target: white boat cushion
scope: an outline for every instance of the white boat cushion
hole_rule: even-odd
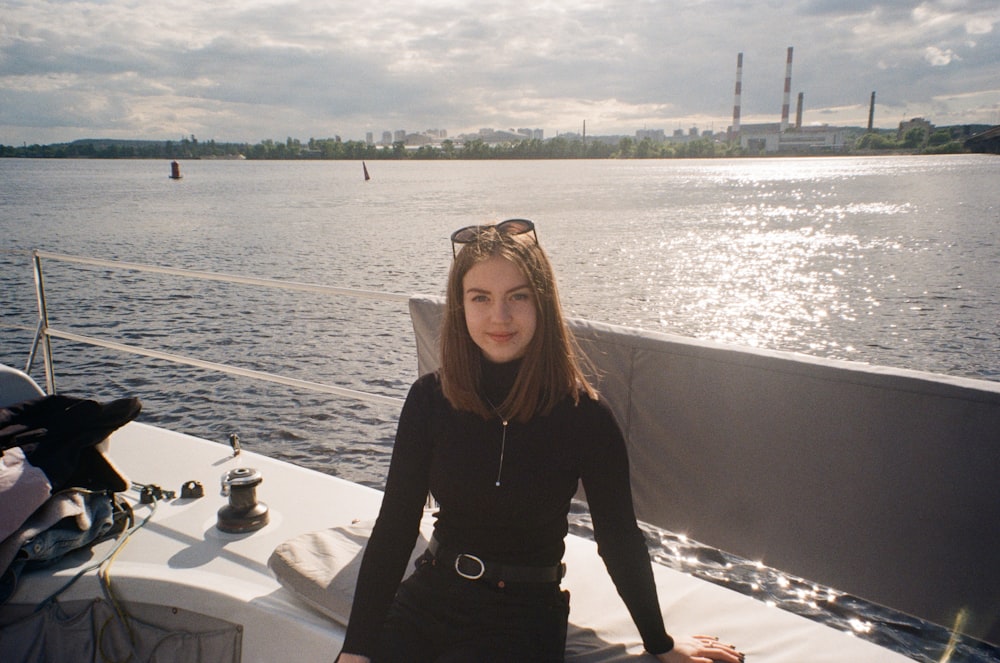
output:
[[[375,521],[361,521],[351,525],[306,533],[278,545],[268,560],[268,565],[280,583],[295,595],[326,616],[346,626],[349,618],[362,553]],[[433,530],[432,519],[428,517],[422,522],[420,536],[414,549],[408,569],[414,568],[412,563],[426,548]]]
[[[0,407],[5,407],[42,396],[46,393],[24,372],[5,365],[0,364]]]
[[[654,563],[653,568],[668,630],[675,634],[711,633],[738,644],[749,660],[778,663],[908,663],[906,657],[853,636],[767,605],[763,602]],[[569,535],[566,540],[567,575],[562,584],[572,595],[565,661],[572,663],[636,663],[643,650],[636,628],[610,580],[593,541]],[[374,521],[364,521],[353,524],[304,534],[278,545],[267,562],[282,586],[333,621],[347,625],[362,552]],[[412,558],[424,552],[432,530],[431,517],[426,517]]]

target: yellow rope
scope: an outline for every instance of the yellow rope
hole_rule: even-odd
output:
[[[126,530],[112,551],[104,560],[98,569],[97,575],[104,594],[111,604],[120,623],[127,633],[131,651],[126,658],[121,661],[114,661],[104,649],[104,634],[106,629],[110,624],[113,618],[109,618],[101,627],[98,640],[100,653],[102,660],[112,663],[125,663],[137,655],[135,648],[136,643],[130,617],[121,604],[113,589],[111,582],[111,566],[134,533],[146,525],[156,510],[158,502],[154,500],[150,505],[150,511],[141,522]]]

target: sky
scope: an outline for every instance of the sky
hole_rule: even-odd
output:
[[[1000,3],[995,0],[929,0],[925,2],[838,0],[553,0],[474,2],[470,0],[78,0],[2,0],[0,7],[0,145],[45,144],[92,138],[177,140],[183,137],[230,142],[341,137],[345,140],[380,139],[383,131],[445,129],[450,137],[483,129],[543,129],[545,137],[587,129],[587,135],[634,135],[638,129],[725,131],[732,122],[738,52],[743,54],[741,123],[778,122],[781,116],[787,47],[794,47],[791,87],[791,120],[801,91],[804,125],[867,126],[871,93],[876,92],[875,127],[894,128],[903,120],[921,116],[938,126],[957,124],[1000,124]]]

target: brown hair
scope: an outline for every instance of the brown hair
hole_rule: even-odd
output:
[[[523,422],[536,415],[548,414],[565,396],[571,395],[577,403],[582,392],[595,400],[598,394],[585,375],[580,365],[590,365],[564,321],[551,262],[532,234],[510,235],[498,232],[492,225],[480,231],[475,241],[465,244],[452,263],[448,280],[445,312],[441,334],[441,381],[445,397],[456,409],[474,412],[486,418],[495,414],[479,390],[484,356],[469,334],[464,313],[464,277],[473,266],[495,257],[502,257],[517,266],[528,279],[533,292],[537,316],[536,329],[524,356],[511,392],[499,408],[507,417]]]

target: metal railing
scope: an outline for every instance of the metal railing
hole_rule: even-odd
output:
[[[404,401],[399,398],[285,376],[122,343],[54,328],[50,325],[42,264],[42,259],[115,269],[175,276],[200,280],[215,281],[290,291],[305,292],[337,297],[349,297],[392,302],[408,302],[409,295],[329,286],[150,265],[77,256],[34,250],[32,260],[38,311],[38,322],[25,370],[29,373],[40,347],[45,368],[46,391],[50,394],[56,393],[55,375],[51,344],[51,339],[56,338],[175,363],[278,384],[300,389],[399,407]]]

